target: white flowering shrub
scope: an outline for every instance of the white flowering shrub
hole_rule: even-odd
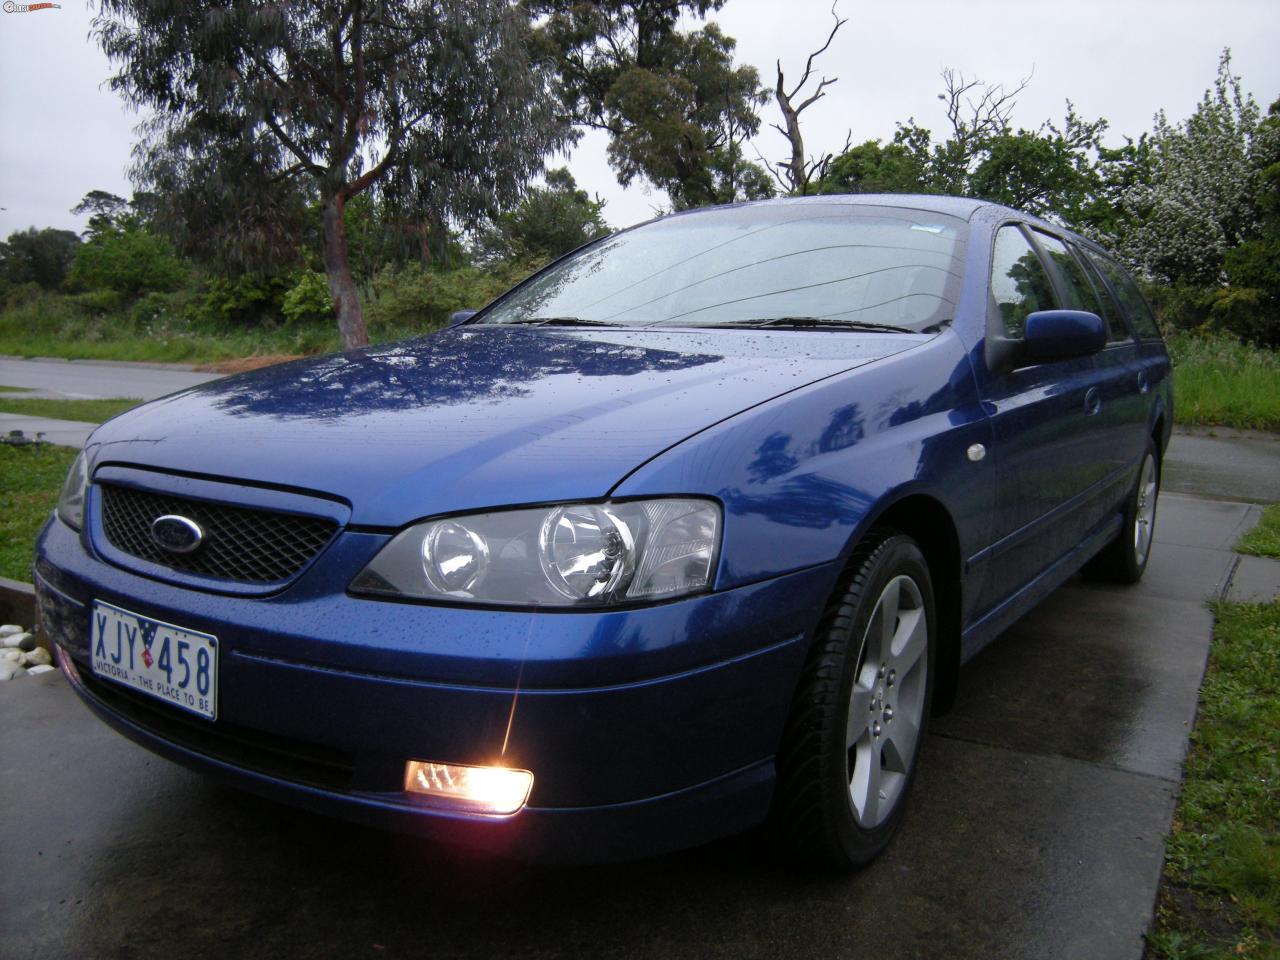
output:
[[[1248,238],[1258,228],[1255,201],[1259,185],[1257,168],[1250,159],[1261,113],[1252,97],[1242,92],[1239,78],[1230,73],[1230,51],[1223,51],[1213,88],[1207,91],[1197,109],[1187,120],[1172,125],[1163,111],[1157,113],[1151,138],[1152,174],[1149,180],[1132,183],[1120,196],[1124,224],[1117,237],[1122,254],[1147,276],[1160,281],[1215,285],[1223,280],[1223,259],[1226,252]]]

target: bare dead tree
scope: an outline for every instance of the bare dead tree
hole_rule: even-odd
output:
[[[780,59],[776,63],[777,75],[775,97],[784,119],[785,127],[775,123],[773,127],[786,137],[790,146],[790,156],[773,163],[760,156],[761,160],[783,190],[794,193],[804,194],[812,181],[823,176],[834,155],[828,151],[817,158],[807,156],[800,123],[800,114],[825,95],[825,88],[837,82],[839,78],[822,76],[812,94],[797,103],[797,99],[813,76],[815,60],[829,48],[838,31],[848,21],[839,17],[835,11],[838,1],[832,5],[831,13],[835,22],[824,44],[808,56],[804,70],[795,86],[788,91]],[[850,131],[843,151],[848,149],[852,140]]]
[[[987,84],[976,78],[968,79],[964,73],[948,67],[941,72],[945,90],[937,96],[946,103],[946,114],[952,129],[952,140],[963,146],[1001,134],[1008,129],[1010,117],[1018,96],[1029,86],[1035,70],[1009,91],[1003,84]]]

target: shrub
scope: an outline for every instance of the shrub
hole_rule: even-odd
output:
[[[137,226],[103,230],[78,248],[68,278],[74,286],[91,290],[110,290],[131,298],[146,292],[172,290],[181,284],[188,274],[188,268],[166,241]]]
[[[235,324],[256,325],[266,321],[278,321],[282,315],[284,297],[292,285],[291,277],[283,274],[247,274],[231,278],[217,276],[206,279],[204,293],[193,307],[193,314],[197,320],[207,323],[229,322]]]
[[[366,318],[372,333],[426,333],[444,326],[456,310],[481,308],[532,271],[534,265],[526,260],[497,264],[490,268],[466,266],[445,270],[426,268],[413,264],[399,270],[385,270],[379,273],[374,285],[376,296],[366,307]]]
[[[1252,287],[1236,286],[1205,288],[1184,284],[1150,284],[1143,289],[1154,310],[1159,324],[1166,336],[1181,331],[1194,331],[1203,335],[1224,334],[1264,347],[1280,347],[1280,313],[1276,299],[1264,291]]]
[[[100,317],[120,310],[123,299],[118,291],[110,289],[98,289],[75,294],[67,295],[64,302],[69,306],[77,308],[88,316]]]
[[[284,295],[281,309],[285,318],[293,324],[309,324],[334,320],[334,306],[329,292],[327,280],[324,274],[312,271],[302,274],[292,288]]]

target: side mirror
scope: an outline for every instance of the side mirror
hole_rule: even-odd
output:
[[[460,324],[466,321],[476,314],[479,310],[471,309],[465,309],[452,312],[447,328],[451,328]]]
[[[1074,310],[1048,310],[1031,313],[1026,319],[1022,356],[1024,362],[1036,363],[1085,356],[1099,352],[1106,345],[1106,330],[1104,322],[1096,313]]]

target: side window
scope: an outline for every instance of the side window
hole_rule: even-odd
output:
[[[1160,339],[1160,334],[1150,309],[1136,284],[1126,271],[1108,257],[1089,250],[1087,253],[1090,261],[1103,275],[1111,285],[1126,314],[1142,339]]]
[[[1069,244],[1079,261],[1084,265],[1097,293],[1102,306],[1102,315],[1108,327],[1108,343],[1117,343],[1132,342],[1133,334],[1124,317],[1123,311],[1101,276],[1082,248],[1073,244]]]
[[[1052,284],[1038,256],[1019,228],[1005,225],[997,231],[994,247],[991,281],[991,292],[1008,336],[1012,338],[1020,338],[1024,335],[1026,317],[1031,313],[1057,307]]]

